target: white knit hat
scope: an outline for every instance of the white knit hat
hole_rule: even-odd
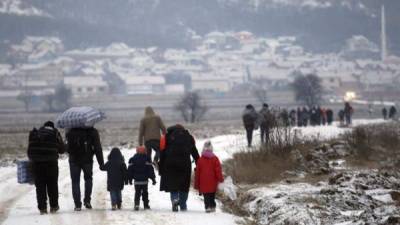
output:
[[[211,141],[209,141],[209,140],[205,142],[203,146],[203,151],[209,150],[207,151],[213,151],[213,147]]]

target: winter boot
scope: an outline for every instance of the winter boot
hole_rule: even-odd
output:
[[[47,210],[48,209],[41,209],[43,210],[38,210],[40,211],[40,215],[44,215],[48,213]]]
[[[150,210],[151,209],[149,205],[150,204],[145,204],[144,206],[144,210]]]
[[[210,208],[206,208],[205,212],[207,213],[211,213],[212,211],[212,209]]]
[[[112,205],[112,211],[115,211],[117,209],[117,205]]]
[[[85,202],[84,205],[87,209],[92,209],[92,206],[90,202]]]
[[[134,208],[135,211],[139,211],[139,205],[135,205]]]
[[[122,203],[118,203],[117,206],[117,207],[120,211],[122,208]]]
[[[50,208],[50,213],[55,213],[60,209],[59,206],[54,207]]]
[[[172,211],[174,212],[178,212],[179,210],[178,205],[179,207],[179,201],[173,201],[172,206]]]

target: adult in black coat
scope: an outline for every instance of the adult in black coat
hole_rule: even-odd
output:
[[[387,115],[388,113],[386,108],[384,106],[382,109],[382,115],[384,120],[388,119],[387,118]]]
[[[124,184],[128,184],[127,169],[123,156],[118,148],[113,148],[110,153],[108,157],[108,161],[106,162],[104,166],[101,166],[101,170],[107,171],[107,189],[110,193],[112,208],[114,211],[116,208],[121,209],[122,201],[122,195],[121,191],[124,189]]]
[[[258,122],[259,116],[255,109],[253,105],[249,104],[245,106],[245,108],[242,115],[243,124],[246,131],[246,135],[248,144],[248,148],[252,146],[252,142],[253,132],[255,129],[258,129]]]
[[[396,117],[397,111],[395,106],[391,106],[389,110],[389,119],[396,120]]]
[[[328,125],[331,125],[333,121],[333,113],[332,109],[329,108],[326,110],[327,120]]]
[[[196,148],[193,136],[181,125],[175,125],[167,129],[165,150],[161,151],[159,167],[159,173],[161,177],[160,186],[161,191],[171,192],[172,211],[178,211],[178,205],[182,211],[186,211],[187,207],[186,203],[190,186],[191,179],[192,165],[191,157],[197,162],[199,154]]]
[[[58,162],[59,154],[64,153],[64,144],[61,135],[55,127],[53,122],[47,121],[41,128],[32,130],[29,135],[29,142],[27,154],[33,166],[33,170],[35,177],[35,183],[38,207],[41,214],[47,214],[47,196],[49,196],[50,212],[54,213],[59,210],[58,197],[59,199],[58,184],[58,174],[59,176]]]
[[[70,171],[72,183],[72,187],[73,197],[75,204],[75,211],[80,211],[82,206],[81,198],[80,185],[80,177],[81,171],[83,171],[85,184],[85,189],[84,204],[87,209],[92,209],[91,201],[91,197],[93,185],[93,158],[96,154],[97,162],[101,168],[104,164],[103,153],[99,134],[96,128],[91,127],[89,128],[73,128],[66,132],[67,146],[67,150],[69,154],[69,159]]]
[[[272,113],[270,112],[268,104],[264,103],[260,111],[259,110],[260,125],[260,129],[261,143],[268,143],[269,140],[270,130],[272,128],[273,118]]]

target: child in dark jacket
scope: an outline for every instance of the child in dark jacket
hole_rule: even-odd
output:
[[[150,158],[146,153],[147,152],[145,146],[140,146],[136,148],[136,153],[129,161],[128,173],[129,183],[132,184],[132,180],[134,180],[135,190],[134,209],[135,211],[139,210],[140,198],[141,196],[142,198],[145,210],[150,209],[148,195],[148,179],[151,179],[154,186],[156,183],[154,170]]]
[[[113,148],[110,153],[108,157],[108,162],[106,162],[104,166],[101,167],[101,170],[107,171],[107,189],[110,193],[111,200],[112,210],[121,209],[122,205],[122,192],[124,184],[128,184],[127,173],[127,168],[120,150],[117,148]]]
[[[202,155],[197,162],[195,174],[195,189],[199,190],[199,194],[203,194],[204,198],[205,209],[207,213],[214,212],[216,211],[216,206],[215,197],[217,189],[218,183],[223,182],[223,178],[220,161],[217,156],[213,153],[213,147],[210,141],[206,141],[204,145]]]

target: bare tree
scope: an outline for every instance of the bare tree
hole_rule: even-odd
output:
[[[267,80],[265,79],[256,79],[258,80],[254,80],[254,83],[252,89],[252,93],[257,99],[260,103],[264,103],[268,101],[268,93]]]
[[[62,111],[63,111],[70,107],[70,102],[72,95],[72,94],[71,90],[67,88],[64,84],[62,84],[58,86],[55,91],[55,97],[57,110]]]
[[[57,87],[54,93],[49,93],[43,96],[42,98],[45,103],[46,103],[48,111],[51,112],[58,111],[62,111],[66,109],[70,106],[70,100],[72,95],[71,90],[67,88],[63,84],[58,86]]]
[[[190,122],[193,123],[197,122],[204,116],[208,109],[208,107],[203,103],[200,95],[196,92],[189,92],[185,94],[182,97],[175,107],[177,111],[179,111],[186,122]]]
[[[17,96],[17,100],[20,101],[22,101],[24,103],[24,107],[26,112],[29,112],[30,108],[30,106],[32,102],[34,96],[32,92],[30,91],[26,91],[21,93]]]
[[[42,99],[47,106],[48,113],[49,112],[53,112],[55,111],[54,107],[55,95],[54,93],[48,93],[44,95],[43,94]]]
[[[297,76],[292,84],[293,89],[294,89],[296,100],[305,104],[309,107],[311,107],[319,104],[322,98],[323,90],[321,83],[321,80],[317,75],[313,74],[309,74],[307,75],[299,75]]]

